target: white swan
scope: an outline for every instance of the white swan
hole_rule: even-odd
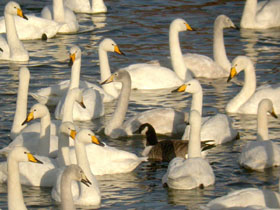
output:
[[[216,145],[220,144],[225,143],[234,139],[237,137],[237,131],[233,127],[231,118],[224,114],[219,113],[210,117],[202,117],[201,134],[201,141],[213,140],[214,144]],[[203,97],[203,91],[201,86],[198,80],[192,79],[172,92],[187,92],[192,94],[191,110],[197,110],[202,115]],[[190,126],[187,126],[184,133],[182,137],[183,140],[188,140],[190,135]]]
[[[257,123],[258,121],[257,132],[257,137],[256,141],[249,142],[243,148],[239,158],[239,164],[244,167],[252,170],[256,170],[260,171],[271,167],[280,166],[280,148],[277,144],[270,140],[268,136],[267,117],[267,112],[273,116],[277,118],[277,115],[275,115],[273,107],[271,100],[267,99],[263,99],[259,105],[258,112],[258,116]]]
[[[97,118],[104,115],[104,111],[103,100],[101,94],[96,90],[92,88],[82,88],[83,98],[83,102],[86,107],[81,107],[79,103],[74,103],[73,112],[73,121],[86,121]],[[81,57],[81,49],[77,46],[73,46],[70,50],[70,65],[72,65],[71,76],[68,92],[74,88],[79,88],[80,79]],[[66,93],[59,102],[55,110],[55,115],[56,119],[63,119],[64,107],[73,105],[65,103],[66,99]]]
[[[232,66],[230,75],[227,81],[229,81],[234,77],[241,71],[244,70],[245,79],[243,88],[234,98],[230,100],[226,107],[226,111],[230,113],[251,114],[257,114],[258,104],[262,99],[267,98],[271,100],[275,108],[276,113],[280,113],[280,98],[278,97],[280,93],[280,85],[277,84],[273,85],[265,85],[261,86],[256,90],[256,80],[255,69],[252,62],[248,57],[244,56],[237,56],[232,62]]]
[[[83,185],[79,187],[76,185],[74,189],[75,190],[72,190],[74,199],[74,203],[77,205],[90,205],[99,206],[101,202],[101,197],[99,188],[98,183],[91,171],[88,157],[85,144],[94,143],[101,145],[103,144],[95,137],[95,136],[93,132],[87,129],[81,129],[77,134],[75,140],[75,151],[78,165],[82,168],[86,175],[88,179],[92,184],[90,187],[83,186]],[[58,178],[57,181],[52,190],[52,198],[57,201],[60,201],[61,185],[61,179]],[[59,178],[61,175],[60,173]]]
[[[65,0],[65,5],[71,9],[72,10],[78,13],[88,13],[92,14],[99,13],[105,13],[107,12],[107,8],[103,0],[69,0]]]
[[[246,1],[240,23],[241,28],[256,29],[265,29],[269,28],[278,27],[280,26],[280,3],[278,0],[274,0],[262,1],[258,3],[257,0],[246,0]]]
[[[223,15],[219,15],[216,19],[214,23],[213,55],[214,61],[209,57],[199,54],[189,53],[183,55],[184,61],[187,69],[191,71],[195,77],[215,78],[228,77],[231,65],[231,64],[227,57],[224,43],[223,30],[225,28],[237,28],[228,16]]]
[[[22,147],[16,147],[9,153],[7,163],[8,161],[8,209],[17,210],[27,210],[27,209],[24,203],[24,200],[21,187],[19,173],[19,163],[21,162],[25,162],[42,163],[42,162],[35,158],[26,148]]]
[[[0,60],[22,61],[28,61],[29,59],[29,55],[27,51],[21,41],[19,40],[16,29],[15,24],[14,16],[18,15],[19,16],[25,19],[27,19],[25,15],[23,13],[18,3],[11,1],[10,2],[6,4],[4,12],[5,22],[7,31],[6,34],[6,40],[4,37],[0,36],[0,47],[1,47],[3,51],[0,55]]]
[[[172,88],[181,85],[183,81],[188,80],[192,78],[184,63],[183,57],[180,46],[179,39],[179,32],[189,30],[193,30],[186,21],[182,19],[174,19],[170,25],[169,34],[169,38],[170,52],[172,64],[174,71],[170,69],[157,65],[144,63],[136,64],[131,65],[123,69],[129,72],[132,82],[131,89],[153,89]]]
[[[35,122],[27,126],[26,127],[27,124],[22,125],[23,121],[26,119],[27,111],[28,94],[30,75],[29,69],[25,67],[21,67],[19,71],[19,82],[17,95],[16,108],[10,136],[11,139],[15,139],[17,135],[25,133],[40,133],[40,124],[39,122]],[[58,121],[52,121],[51,124],[51,135],[56,135],[56,130],[58,125]]]
[[[70,8],[64,6],[63,1],[64,0],[53,0],[53,4],[48,6],[46,6],[42,9],[41,14],[42,17],[46,19],[53,20],[63,25],[59,28],[58,34],[59,33],[73,33],[78,31],[79,29],[79,24],[77,20],[76,16],[73,11],[69,9]]]
[[[50,105],[57,105],[62,96],[67,92],[70,82],[70,80],[65,80],[56,85],[45,88],[40,89],[34,93],[29,94],[40,103]],[[124,53],[120,50],[118,46],[113,40],[106,38],[100,42],[99,47],[100,72],[101,78],[101,82],[108,78],[111,74],[108,58],[107,52],[114,52],[118,54],[123,55]],[[103,98],[103,102],[110,102],[117,98],[119,94],[114,84],[109,84],[101,87],[98,85],[81,80],[80,83],[80,88],[92,88],[96,90],[101,94]]]
[[[122,87],[117,104],[117,106],[113,115],[109,122],[105,126],[105,134],[113,138],[117,138],[123,136],[128,136],[133,135],[134,131],[138,130],[139,126],[144,123],[148,123],[152,125],[155,129],[158,134],[167,134],[182,133],[185,127],[185,117],[186,117],[184,112],[180,112],[170,108],[160,108],[147,111],[138,114],[130,118],[123,123],[126,113],[128,106],[129,98],[131,90],[131,79],[129,73],[125,70],[119,70],[101,84],[106,84],[112,82],[121,82]]]
[[[165,175],[163,176],[162,181],[163,184],[167,184],[169,188],[178,189],[185,189],[183,190],[191,189],[199,187],[202,188],[206,187],[215,183],[215,176],[213,171],[210,165],[206,160],[201,157],[201,148],[200,143],[201,145],[200,137],[201,117],[199,112],[195,110],[191,110],[190,114],[190,118],[191,132],[188,150],[188,157],[187,159],[176,157],[169,163],[167,171]]]
[[[70,165],[65,168],[61,177],[61,209],[64,210],[74,210],[76,209],[74,205],[72,192],[71,189],[72,181],[77,181],[81,182],[87,186],[89,187],[91,184],[91,183],[88,179],[83,171],[80,166],[72,164],[73,165]]]
[[[68,155],[65,151],[64,142],[68,141],[70,135],[73,139],[76,133],[75,128],[73,124],[69,122],[63,122],[60,128],[60,142],[58,150],[59,150],[57,159],[55,159],[43,156],[38,156],[44,164],[42,165],[37,165],[26,163],[22,163],[18,166],[20,166],[20,183],[29,186],[33,186],[52,187],[56,181],[57,175],[61,169],[59,167],[71,164],[70,163]],[[7,181],[7,162],[0,162],[0,183],[3,183]],[[16,146],[11,149],[12,150],[19,146]]]

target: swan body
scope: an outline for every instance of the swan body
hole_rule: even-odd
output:
[[[280,207],[280,195],[279,193],[264,189],[263,190],[255,188],[247,188],[245,189],[237,190],[230,193],[224,196],[215,199],[211,201],[207,204],[207,207],[212,210],[217,210],[229,208],[247,209],[265,209],[269,208],[274,209],[279,209]],[[258,208],[256,207],[253,206],[258,206]]]
[[[145,63],[134,64],[123,69],[128,71],[131,77],[132,82],[131,89],[155,89],[172,88],[180,85],[183,81],[188,80],[192,78],[186,67],[184,63],[183,57],[180,46],[179,39],[179,32],[189,30],[193,30],[186,21],[182,19],[175,19],[170,25],[169,34],[169,38],[170,52],[172,64],[174,71],[172,70],[158,65]]]
[[[25,16],[29,19],[27,20],[22,19],[24,18],[18,17],[14,17],[16,29],[18,36],[19,40],[31,40],[38,39],[53,38],[57,33],[61,26],[62,25],[54,21],[35,16],[36,15],[27,15]],[[6,33],[5,18],[1,16],[0,21],[0,33]]]
[[[257,140],[247,143],[242,150],[239,160],[239,164],[244,167],[253,170],[257,170],[259,171],[268,168],[278,166],[280,165],[280,147],[275,143],[270,140],[268,136],[267,119],[267,113],[271,113],[271,115],[277,117],[274,112],[272,101],[268,99],[264,99],[259,103],[258,112],[258,117]]]
[[[91,186],[87,187],[83,185],[79,187],[75,185],[74,190],[72,185],[72,189],[74,202],[77,205],[83,205],[87,206],[90,205],[99,206],[101,202],[101,197],[99,188],[98,183],[91,171],[89,161],[86,150],[85,144],[94,143],[101,145],[103,144],[95,137],[93,132],[87,129],[81,129],[77,134],[75,138],[75,149],[77,160],[78,165],[82,168],[91,184]],[[57,181],[52,190],[52,198],[60,202],[60,196],[62,187],[61,186],[61,179],[58,177]],[[62,176],[61,172],[59,176]]]
[[[103,115],[104,115],[103,99],[99,92],[94,89],[90,88],[87,88],[82,90],[83,96],[83,102],[85,106],[86,107],[81,107],[80,104],[76,103],[74,104],[73,111],[73,120],[76,121],[76,120],[81,121],[85,121],[97,118]],[[75,88],[79,88],[80,79],[81,57],[81,51],[79,47],[77,46],[73,46],[70,50],[70,63],[72,66],[70,85],[69,84],[68,93],[71,89]],[[71,104],[67,104],[65,103],[66,95],[64,95],[58,104],[55,111],[55,115],[56,119],[61,119],[63,118],[64,108],[66,106],[72,106]]]
[[[77,165],[71,164],[73,165],[70,165],[65,168],[61,177],[61,209],[64,210],[74,210],[76,209],[74,205],[72,192],[71,189],[72,181],[79,181],[89,187],[91,184],[91,183],[86,176],[82,169]]]
[[[215,78],[228,77],[231,65],[231,64],[227,57],[224,43],[223,30],[225,28],[237,28],[228,16],[223,15],[219,15],[216,19],[214,23],[214,31],[213,50],[213,54],[214,60],[206,56],[198,54],[188,53],[183,55],[184,61],[187,69],[191,71],[195,77]]]
[[[257,0],[246,0],[246,1],[242,15],[240,24],[241,28],[256,29],[266,29],[280,26],[280,2],[277,0],[271,0],[258,2]]]
[[[232,125],[232,121],[227,115],[219,113],[215,115],[210,117],[204,117],[202,120],[201,134],[200,135],[201,141],[214,140],[214,144],[216,145],[220,144],[225,143],[234,139],[237,137],[237,132]],[[197,110],[202,114],[203,95],[203,91],[201,86],[198,80],[194,79],[182,85],[174,91],[181,92],[187,92],[192,94],[192,99],[191,110]],[[190,137],[190,126],[187,126],[184,133],[182,139],[187,141]]]
[[[8,209],[19,210],[27,210],[26,206],[25,206],[20,182],[19,173],[19,163],[22,162],[33,162],[33,166],[34,165],[39,165],[34,163],[42,163],[42,162],[35,158],[26,148],[22,147],[16,147],[9,153],[8,158]]]
[[[118,138],[122,136],[129,136],[133,134],[133,132],[137,130],[141,124],[146,123],[150,123],[155,129],[157,133],[164,134],[170,134],[179,133],[183,131],[185,127],[185,117],[186,117],[184,112],[179,112],[169,108],[159,109],[155,109],[143,112],[130,118],[123,123],[126,113],[128,107],[128,103],[131,90],[131,81],[129,73],[125,70],[119,70],[106,80],[102,84],[102,85],[113,82],[122,82],[122,87],[116,109],[111,119],[107,124],[104,131],[106,135],[112,138]]]
[[[168,185],[168,187],[175,189],[184,189],[184,190],[196,188],[198,187],[203,188],[210,185],[214,184],[215,180],[215,176],[213,170],[210,165],[206,160],[201,157],[200,134],[201,121],[201,117],[199,112],[195,110],[191,110],[190,117],[191,131],[191,135],[189,143],[188,152],[188,157],[187,159],[176,157],[169,163],[168,168],[166,173],[162,179],[162,183]]]
[[[50,105],[57,105],[61,99],[66,93],[68,89],[70,84],[70,80],[63,80],[59,84],[45,88],[40,89],[34,93],[29,94],[34,98],[40,103]],[[100,72],[101,76],[101,82],[108,78],[111,74],[108,58],[107,52],[114,52],[118,54],[124,54],[120,50],[117,44],[111,39],[106,38],[100,42],[99,47]],[[79,87],[83,89],[91,88],[98,91],[102,97],[104,103],[112,101],[118,97],[119,93],[114,84],[103,85],[102,88],[98,85],[84,81],[83,80],[79,82]]]
[[[144,150],[142,153],[143,156],[148,157],[149,160],[160,161],[171,161],[173,158],[178,157],[185,158],[187,157],[188,149],[188,141],[176,140],[165,140],[158,142],[157,136],[155,131],[153,127],[148,123],[143,123],[139,128],[137,132],[138,133],[146,135],[146,145]],[[206,148],[210,147],[204,144],[204,146],[202,146],[202,156],[205,157],[206,155],[206,151],[208,151],[203,149]]]
[[[249,114],[257,114],[258,106],[259,103],[262,99],[267,98],[271,100],[274,105],[276,113],[280,113],[280,99],[278,96],[280,93],[280,85],[276,84],[277,85],[265,85],[261,86],[256,89],[256,78],[255,69],[252,62],[248,57],[244,56],[237,56],[233,61],[230,75],[228,81],[237,75],[240,71],[244,70],[245,79],[243,88],[234,98],[229,101],[226,107],[226,111],[230,113]]]
[[[88,13],[92,14],[99,13],[105,13],[107,12],[107,8],[103,0],[91,0],[91,3],[90,0],[66,0],[65,3],[65,5],[75,12],[80,13]]]
[[[58,33],[74,33],[78,31],[79,29],[79,25],[76,16],[73,11],[69,9],[70,8],[64,6],[63,1],[64,0],[53,0],[53,5],[46,6],[42,9],[41,14],[42,18],[48,19],[49,20],[53,20],[60,24],[61,24],[61,26],[58,31]]]
[[[21,62],[28,61],[29,59],[29,55],[27,51],[21,41],[19,40],[15,24],[14,16],[18,15],[22,18],[27,19],[25,15],[23,13],[18,3],[11,1],[10,2],[6,4],[4,12],[5,21],[6,29],[6,39],[2,36],[0,36],[0,47],[3,51],[0,55],[0,60],[20,61]]]

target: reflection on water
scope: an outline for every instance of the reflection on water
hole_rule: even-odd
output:
[[[81,26],[82,33],[67,35],[58,35],[54,39],[30,41],[25,41],[24,45],[30,54],[30,61],[26,65],[30,68],[31,77],[29,90],[33,91],[56,83],[62,80],[69,79],[71,71],[68,63],[70,46],[77,44],[82,48],[82,60],[81,79],[97,84],[100,79],[98,52],[98,44],[105,37],[112,38],[127,55],[121,56],[109,53],[110,64],[112,72],[131,64],[157,60],[164,66],[170,67],[168,35],[170,21],[177,17],[186,19],[196,31],[180,32],[180,42],[183,53],[191,52],[203,54],[212,58],[213,23],[217,16],[222,13],[228,15],[238,26],[244,3],[239,0],[226,1],[212,0],[193,0],[189,1],[175,0],[171,1],[149,0],[140,1],[134,0],[123,0],[117,1],[105,0],[110,12],[106,14],[91,15],[78,13],[77,17]],[[216,147],[210,150],[207,159],[213,167],[216,177],[216,185],[201,189],[185,191],[167,189],[162,186],[161,179],[167,169],[168,163],[145,162],[139,165],[133,172],[125,174],[101,176],[97,177],[102,194],[102,202],[101,209],[197,209],[214,198],[244,187],[257,187],[278,190],[278,183],[279,169],[269,169],[262,173],[257,173],[240,168],[237,161],[242,148],[249,140],[256,140],[256,116],[231,114],[235,127],[240,133],[240,140]],[[279,63],[280,29],[258,31],[252,30],[225,30],[224,34],[227,53],[230,60],[239,55],[247,55],[255,62],[258,85],[279,83]],[[14,114],[18,79],[18,68],[24,64],[0,61],[0,95],[1,99],[0,108],[0,149],[10,143],[9,134]],[[191,95],[184,93],[171,93],[171,90],[149,91],[132,90],[127,117],[153,108],[170,107],[179,110],[189,111],[191,100]],[[199,79],[203,88],[203,115],[213,115],[218,112],[224,113],[227,102],[239,92],[243,83],[243,73],[230,83],[226,83],[226,78],[213,80]],[[105,105],[105,116],[93,121],[76,123],[81,127],[91,128],[104,141],[109,145],[140,155],[144,147],[143,138],[138,136],[124,139],[113,140],[103,135],[102,129],[111,116],[116,106],[116,101]],[[29,209],[59,209],[59,205],[52,201],[49,188],[23,187],[25,201]],[[34,13],[38,15],[42,7],[42,2],[33,0],[19,0],[25,13]],[[280,121],[269,116],[269,137],[279,143],[280,135]],[[0,208],[7,209],[7,186],[0,184]],[[0,14],[3,14],[4,6],[8,0],[0,1]],[[28,108],[37,102],[29,96]],[[171,138],[166,136],[159,136],[160,139]],[[51,3],[51,0],[46,0],[44,4]],[[0,161],[5,160],[0,156]]]

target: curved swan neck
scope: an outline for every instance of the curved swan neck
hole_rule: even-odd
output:
[[[203,99],[203,94],[202,89],[201,91],[197,91],[197,92],[192,94],[192,99],[191,110],[197,110],[200,114],[201,115],[202,115],[202,111]]]
[[[18,162],[12,159],[13,158],[8,158],[8,209],[19,210],[27,210],[27,208],[25,206],[22,192],[21,183],[20,185],[19,169]]]
[[[117,101],[117,106],[111,120],[110,121],[106,127],[109,131],[110,133],[113,129],[117,128],[120,128],[122,125],[123,121],[124,121],[128,106],[129,99],[131,90],[131,80],[129,76],[125,81],[122,82],[122,88],[120,93],[118,103]]]
[[[245,79],[243,88],[242,89],[228,104],[226,108],[226,111],[231,112],[236,112],[254,93],[256,89],[256,79],[255,70],[252,62],[248,62],[248,64],[246,68],[244,70]]]
[[[70,162],[69,145],[69,136],[65,134],[61,133],[60,133],[59,137],[58,146],[58,155],[57,160],[59,167],[66,166],[70,164],[72,162]]]
[[[108,56],[106,51],[100,47],[99,46],[99,51],[100,69],[101,81],[104,81],[111,76],[111,72],[109,64]],[[118,93],[113,83],[108,84],[102,86],[102,87],[106,93],[110,94],[111,95],[117,97],[118,95]]]
[[[231,63],[230,62],[227,57],[226,52],[224,41],[223,28],[223,27],[220,22],[221,21],[215,21],[214,26],[214,32],[213,37],[214,35],[213,41],[213,53],[214,61],[220,66],[227,71],[230,72]]]
[[[268,131],[268,119],[267,114],[265,109],[258,109],[257,122],[257,140],[269,140]]]
[[[4,14],[5,18],[6,32],[7,41],[10,48],[10,58],[13,53],[13,51],[14,49],[23,48],[22,44],[19,39],[18,36],[16,29],[15,22],[13,15],[9,14],[5,12]]]
[[[49,155],[50,147],[50,137],[51,139],[50,130],[51,125],[50,127],[51,122],[50,115],[48,112],[44,117],[41,118],[41,121],[40,126],[41,124],[40,131],[40,138],[39,145],[38,154],[43,156],[47,156]]]
[[[76,209],[74,203],[71,188],[72,182],[71,178],[66,175],[68,174],[63,174],[61,180],[61,186],[60,184],[61,190],[61,204],[62,210],[74,210]]]
[[[188,158],[202,157],[201,156],[201,145],[200,136],[201,124],[201,120],[197,119],[197,121],[196,122],[191,124],[190,137],[188,148]],[[202,118],[199,116],[195,117],[197,118]],[[191,114],[193,114],[192,111]],[[197,114],[199,114],[198,111]]]
[[[29,85],[30,75],[29,71],[21,70],[19,74],[19,81],[17,98],[16,105],[16,109],[15,113],[12,127],[10,136],[11,136],[12,139],[14,139],[26,125],[22,126],[22,122],[26,119],[28,95],[28,91]]]
[[[79,88],[80,78],[81,61],[81,59],[77,59],[73,64],[71,71],[71,77],[70,82],[69,89],[78,88]]]
[[[64,9],[63,0],[53,0],[53,11],[54,19],[56,22],[60,22],[61,23],[65,22],[64,17]]]
[[[179,33],[178,31],[173,24],[170,25],[169,36],[170,53],[172,65],[174,70],[178,76],[178,77],[184,81],[187,79],[187,69],[184,62],[183,57],[180,46],[179,37]]]
[[[246,1],[242,15],[240,24],[242,28],[243,27],[247,25],[249,25],[250,26],[255,24],[255,20],[257,9],[257,0],[246,0]]]

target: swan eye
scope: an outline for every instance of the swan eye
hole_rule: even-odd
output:
[[[27,152],[24,152],[24,154],[27,154]]]
[[[88,134],[88,136],[91,136],[91,134]]]
[[[34,113],[36,110],[37,109],[34,109]]]

